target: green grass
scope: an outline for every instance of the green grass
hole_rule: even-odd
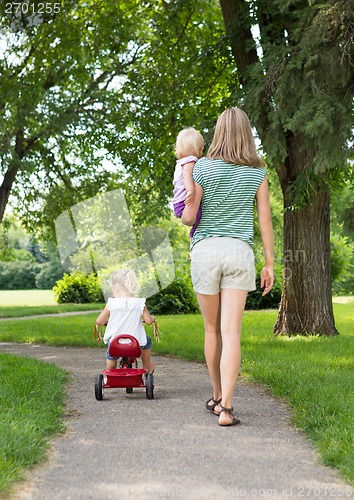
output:
[[[27,306],[50,305],[57,305],[52,290],[0,290],[0,306]]]
[[[62,416],[63,412],[65,382],[67,375],[65,371],[54,365],[35,360],[0,353],[0,371],[1,381],[0,402],[1,424],[0,457],[0,492],[9,492],[11,485],[24,476],[25,470],[44,459],[46,455],[48,439],[52,435],[57,434],[63,430]]]
[[[351,296],[337,296],[333,297],[333,303],[340,304],[350,304],[348,303],[354,304],[354,297],[353,295]]]
[[[6,291],[0,290],[0,318],[25,316],[56,313],[64,312],[92,310],[96,309],[99,310],[103,308],[105,304],[57,304],[55,301],[53,292],[50,290],[8,290]]]
[[[98,343],[93,340],[93,332],[95,320],[100,312],[77,316],[57,317],[48,317],[24,320],[0,321],[0,341],[11,342],[48,344],[58,346],[70,346],[99,347]]]
[[[24,316],[37,315],[66,312],[95,310],[96,308],[98,312],[100,310],[106,305],[102,303],[103,304],[59,304],[52,306],[14,306],[4,307],[0,306],[0,318],[12,317],[14,318]]]
[[[354,480],[353,432],[352,417],[354,413],[354,393],[353,344],[354,304],[349,302],[345,304],[334,304],[336,324],[341,335],[334,337],[274,337],[272,333],[277,311],[258,311],[246,312],[244,316],[242,344],[242,377],[246,380],[262,383],[276,396],[285,399],[293,409],[293,423],[305,432],[317,447],[324,463],[338,468],[349,481]],[[74,317],[31,319],[27,321],[0,322],[0,341],[29,342],[46,343],[56,345],[100,347],[93,339],[93,327],[97,313]],[[203,322],[200,314],[199,315],[163,316],[158,318],[161,334],[161,343],[154,342],[153,353],[177,356],[184,359],[203,362]],[[152,334],[152,327],[147,327],[148,333]]]

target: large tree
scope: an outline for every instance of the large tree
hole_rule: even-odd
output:
[[[352,139],[352,112],[354,77],[354,57],[353,38],[354,12],[351,0],[321,2],[304,0],[220,0],[225,25],[242,88],[235,93],[256,127],[269,161],[276,168],[284,198],[284,272],[283,291],[278,318],[275,327],[275,334],[336,334],[331,295],[330,242],[330,187],[332,182],[341,182],[345,176]]]
[[[174,162],[173,148],[176,135],[181,127],[196,124],[198,116],[204,116],[202,126],[206,131],[219,110],[217,105],[226,93],[228,75],[233,72],[229,51],[219,40],[224,36],[220,8],[216,0],[179,2],[128,0],[88,0],[67,0],[60,3],[60,9],[40,16],[13,10],[13,16],[6,5],[0,6],[0,222],[11,193],[15,201],[16,211],[29,229],[39,225],[50,226],[58,215],[73,204],[94,195],[98,191],[119,187],[124,189],[134,212],[144,221],[166,212],[167,201],[171,193]],[[209,9],[206,16],[203,9],[206,5]],[[19,2],[13,9],[20,9]]]

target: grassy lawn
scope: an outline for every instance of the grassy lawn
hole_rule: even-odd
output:
[[[99,310],[103,308],[105,304],[57,304],[55,301],[53,292],[50,290],[23,290],[19,291],[15,290],[10,290],[6,291],[0,290],[0,318],[25,316],[65,312],[93,310],[95,309]]]
[[[0,306],[28,306],[51,305],[57,305],[52,290],[0,290]]]
[[[352,296],[338,296],[333,297],[333,303],[340,304],[354,304],[354,295],[350,295]]]
[[[36,315],[56,313],[78,311],[101,310],[106,305],[102,303],[103,304],[59,304],[51,306],[14,306],[2,307],[0,304],[0,319],[10,317],[16,318],[16,317]]]
[[[293,423],[305,432],[317,447],[324,463],[338,468],[349,481],[354,479],[353,433],[352,416],[354,412],[354,395],[353,342],[354,302],[334,305],[336,324],[341,335],[334,337],[274,337],[272,331],[277,312],[272,310],[246,312],[244,316],[242,346],[242,379],[263,383],[275,395],[287,401],[293,410]],[[74,317],[31,319],[23,321],[0,322],[0,341],[43,343],[56,345],[100,347],[93,339],[93,327],[97,313]],[[153,351],[157,354],[171,355],[195,361],[204,361],[203,346],[203,322],[200,314],[199,315],[163,316],[158,318],[161,333],[161,343],[154,342]],[[147,326],[147,331],[152,337],[152,328]]]
[[[0,365],[1,387],[0,395],[1,427],[0,454],[0,492],[7,492],[13,482],[22,478],[26,469],[44,459],[46,455],[48,437],[63,431],[62,419],[66,373],[59,367],[35,360],[0,353]],[[45,379],[46,383],[41,382]]]

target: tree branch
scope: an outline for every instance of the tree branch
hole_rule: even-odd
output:
[[[247,2],[244,0],[220,0],[220,3],[226,31],[239,74],[240,83],[243,85],[247,82],[246,72],[252,65],[258,62],[258,58],[255,41],[252,36],[251,29],[251,21]]]
[[[181,32],[177,40],[174,45],[178,45],[178,44],[182,39],[186,30],[190,20],[194,12],[195,11],[191,10],[184,26],[183,27]]]

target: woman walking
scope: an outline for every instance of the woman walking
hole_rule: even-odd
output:
[[[219,416],[218,424],[222,426],[235,425],[241,421],[233,414],[232,402],[241,362],[241,350],[240,343],[242,318],[248,291],[256,290],[253,245],[253,208],[255,199],[264,253],[265,264],[261,272],[261,285],[264,295],[270,291],[273,285],[273,233],[266,173],[263,162],[257,154],[249,118],[240,108],[228,108],[218,118],[212,143],[205,158],[199,159],[194,168],[195,196],[192,204],[185,207],[182,217],[182,222],[187,225],[193,225],[200,205],[202,206],[202,216],[191,243],[191,272],[193,284],[204,320],[205,334],[204,350],[213,391],[212,398],[206,402],[206,409]]]

